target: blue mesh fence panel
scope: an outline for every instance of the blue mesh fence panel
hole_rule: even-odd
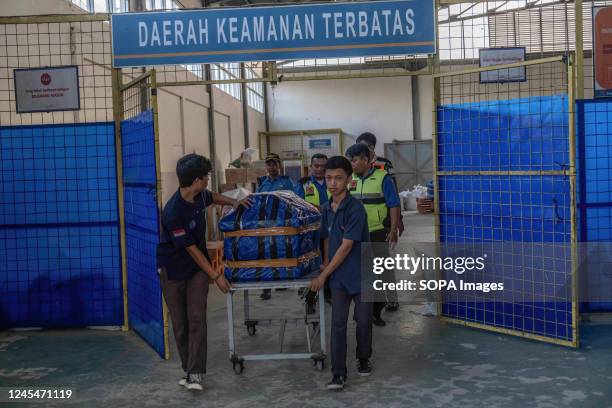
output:
[[[440,239],[442,243],[475,242],[504,242],[543,243],[558,245],[559,250],[550,259],[537,253],[530,257],[531,264],[524,264],[525,255],[520,255],[520,278],[516,276],[517,269],[508,268],[500,261],[489,259],[489,274],[484,281],[500,281],[514,289],[497,297],[487,296],[490,301],[479,300],[478,296],[461,298],[444,292],[442,310],[443,315],[451,318],[568,341],[573,340],[570,285],[558,291],[559,283],[572,282],[571,253],[566,244],[571,242],[570,193],[569,178],[559,175],[515,175],[511,176],[487,175],[439,175]],[[438,106],[438,155],[440,171],[528,171],[565,170],[569,163],[569,152],[567,95],[554,95]],[[533,302],[528,287],[551,295],[542,302]]]
[[[0,127],[0,327],[70,327],[92,325],[121,325],[123,316],[119,244],[114,135],[114,125],[110,123],[89,123],[60,125]]]
[[[612,102],[608,98],[599,100],[585,100],[577,101],[577,140],[578,198],[579,240],[583,242],[612,242]],[[589,291],[605,288],[609,289],[612,282],[612,270],[606,276],[588,267],[586,279]],[[581,305],[583,312],[612,312],[612,302],[589,302]]]
[[[161,356],[165,355],[162,298],[156,264],[156,247],[159,241],[159,223],[156,196],[156,167],[154,137],[153,110],[148,110],[121,122],[124,194],[128,280],[128,309],[130,326],[152,346]]]

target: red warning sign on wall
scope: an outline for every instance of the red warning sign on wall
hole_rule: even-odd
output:
[[[612,97],[612,7],[593,7],[593,40],[594,62],[594,97]]]

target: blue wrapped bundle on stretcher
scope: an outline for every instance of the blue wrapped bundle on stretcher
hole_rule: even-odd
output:
[[[317,208],[291,192],[284,191],[251,194],[252,206],[248,208],[241,206],[231,211],[220,220],[219,227],[224,234],[225,277],[232,282],[244,282],[298,279],[320,268],[321,261],[319,232],[321,216]]]

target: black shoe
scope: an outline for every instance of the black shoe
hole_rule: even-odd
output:
[[[345,385],[346,382],[345,377],[341,376],[333,376],[332,379],[326,386],[328,390],[336,390],[338,391],[343,389]]]
[[[363,376],[370,376],[372,371],[371,366],[369,359],[358,359],[358,375]]]
[[[271,290],[269,289],[264,289],[261,294],[260,297],[261,300],[269,300],[271,297]]]
[[[390,312],[394,312],[398,310],[399,309],[399,305],[398,302],[388,302],[385,308],[386,310]]]
[[[192,390],[202,391],[203,389],[203,384],[202,375],[198,373],[189,373],[188,377],[186,385],[185,385],[187,389]]]
[[[381,326],[386,326],[386,322],[381,318],[383,317],[378,316],[374,316],[372,323],[377,326],[383,327]]]

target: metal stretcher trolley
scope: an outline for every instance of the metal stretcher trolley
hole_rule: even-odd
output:
[[[313,315],[309,316],[306,312],[306,305],[304,305],[304,311],[302,315],[292,317],[288,316],[280,318],[251,318],[249,304],[249,291],[255,290],[287,288],[295,289],[308,288],[311,281],[319,273],[317,272],[296,280],[269,281],[234,283],[232,288],[227,294],[227,302],[229,345],[229,353],[230,361],[236,374],[241,374],[244,369],[244,362],[250,360],[310,359],[319,370],[323,370],[325,366],[326,352],[325,321],[325,302],[323,290],[319,290],[318,301],[318,307],[319,311],[318,318]],[[244,310],[245,318],[244,323],[250,336],[255,335],[257,325],[261,322],[280,322],[279,343],[279,352],[274,354],[249,354],[241,355],[237,353],[235,345],[233,295],[239,291],[244,291]],[[303,323],[305,329],[307,350],[301,353],[283,353],[283,346],[285,329],[288,322]],[[320,341],[320,352],[314,352],[312,345],[318,333]]]

